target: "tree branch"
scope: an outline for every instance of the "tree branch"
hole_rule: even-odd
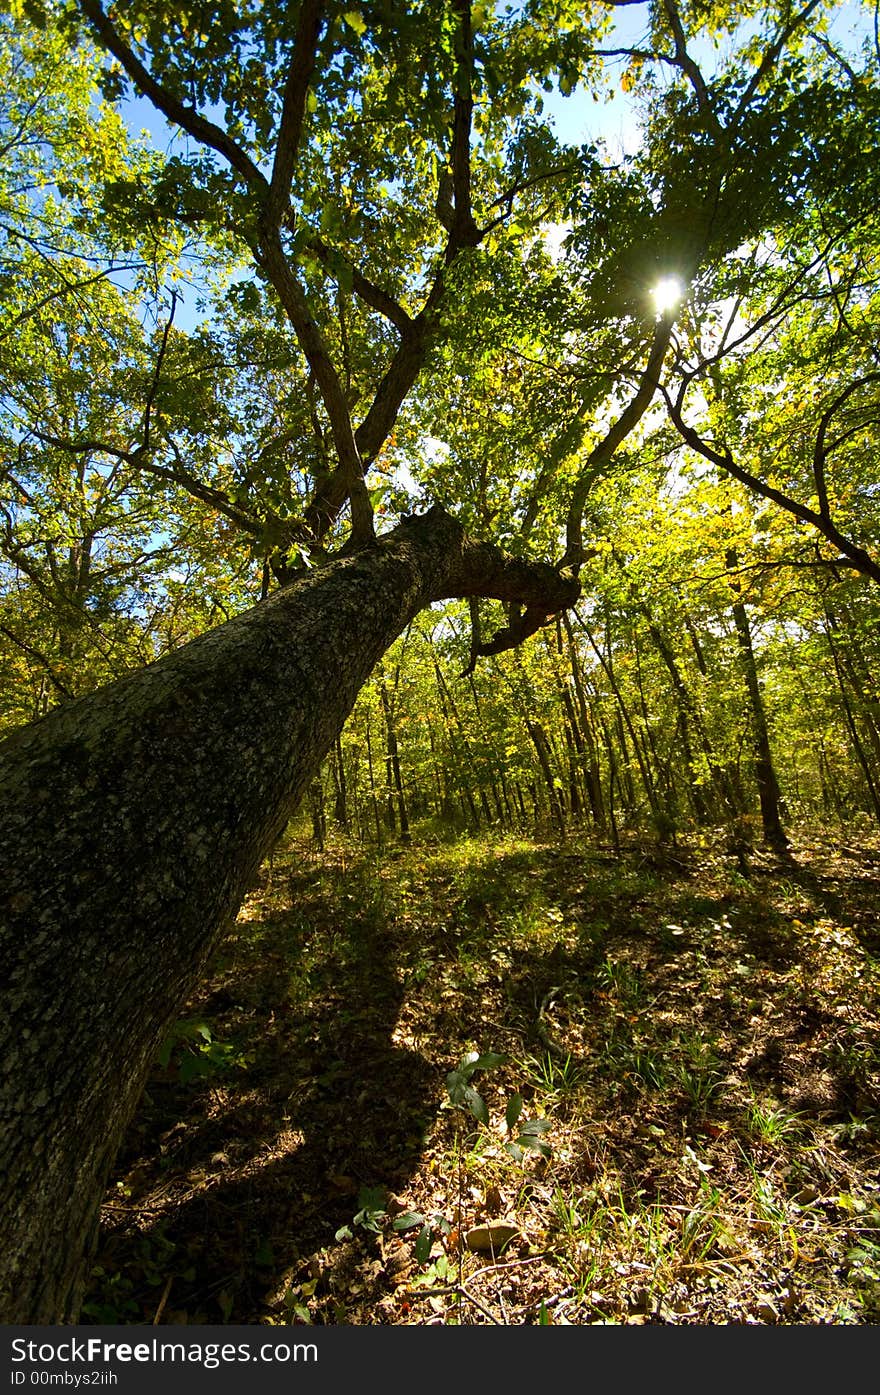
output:
[[[0,633],[4,634],[13,645],[29,658],[35,661],[45,672],[50,681],[62,698],[69,700],[73,697],[73,693],[57,675],[51,662],[46,655],[15,635],[7,626],[0,624]]]
[[[269,183],[247,154],[226,131],[201,115],[194,107],[188,106],[162,86],[119,34],[97,0],[78,0],[79,8],[90,23],[102,47],[116,59],[137,87],[167,119],[222,156],[228,163],[264,201],[269,191]]]
[[[268,216],[279,227],[288,208],[292,180],[295,169],[305,116],[309,86],[315,69],[317,46],[322,23],[324,7],[323,0],[303,0],[300,11],[294,48],[284,88],[282,115],[278,133],[268,201]]]
[[[164,327],[159,352],[157,357],[152,380],[144,410],[142,434],[142,448],[145,452],[149,450],[150,446],[151,418],[152,410],[158,388],[162,365],[167,348],[168,341],[173,322],[178,297],[176,291],[172,291],[169,315]]]
[[[731,129],[738,125],[760,85],[777,61],[785,46],[796,31],[810,16],[820,4],[822,0],[809,0],[808,4],[782,29],[775,42],[768,48],[745,90],[730,124]]]
[[[790,515],[814,528],[845,556],[852,568],[880,584],[880,565],[862,548],[843,535],[828,516],[809,508],[752,473],[735,461],[728,447],[717,449],[702,438],[697,430],[684,421],[682,410],[683,397],[680,391],[676,401],[662,388],[670,417],[683,440],[698,453],[744,485],[751,491],[773,502]]]
[[[402,334],[410,330],[413,324],[413,319],[391,295],[368,278],[346,257],[336,249],[331,247],[317,235],[309,239],[309,245],[325,268],[332,274],[334,258],[343,262],[351,274],[352,288],[361,300],[389,320]]]
[[[365,483],[363,467],[342,382],[333,362],[319,326],[313,317],[305,292],[289,264],[283,249],[278,229],[265,225],[261,231],[260,258],[263,269],[278,294],[317,384],[328,415],[338,464],[327,478],[322,499],[316,493],[305,514],[317,540],[326,535],[338,516],[346,498],[351,502],[352,546],[361,548],[375,540],[373,513]]]
[[[701,70],[687,50],[686,38],[680,16],[674,0],[663,0],[663,8],[670,25],[675,47],[674,63],[687,77],[695,94],[700,112],[715,137],[721,139],[723,131],[713,108],[709,92]]]
[[[453,103],[453,131],[451,157],[453,207],[447,251],[447,264],[464,247],[476,245],[481,237],[473,216],[471,197],[471,165],[470,144],[473,107],[472,84],[474,55],[470,0],[453,0],[453,8],[459,20],[455,43],[456,60]]]
[[[828,445],[827,434],[834,416],[844,404],[858,389],[867,384],[880,381],[880,373],[870,373],[856,379],[837,395],[820,419],[815,442],[812,462],[814,479],[816,485],[820,516],[830,524],[831,520],[825,466],[829,456],[852,432],[845,432]]]
[[[659,385],[663,362],[671,340],[674,318],[670,312],[660,318],[656,324],[648,359],[636,393],[601,441],[591,451],[574,487],[567,520],[566,547],[562,565],[577,567],[584,561],[583,533],[583,511],[589,491],[599,474],[608,464],[617,448],[638,423],[649,406]]]
[[[109,442],[96,439],[72,440],[32,428],[34,435],[43,443],[72,455],[101,454],[120,460],[134,469],[154,476],[182,488],[192,496],[209,505],[249,534],[258,535],[261,530],[260,522],[235,507],[224,492],[203,483],[185,469],[174,444],[170,442],[178,463],[177,469],[162,465],[151,459],[143,442],[132,450],[126,450]]]

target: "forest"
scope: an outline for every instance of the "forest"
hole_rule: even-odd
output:
[[[0,1323],[33,1324],[868,1325],[880,1320],[880,11],[874,0],[263,0],[242,4],[10,0],[0,20]]]

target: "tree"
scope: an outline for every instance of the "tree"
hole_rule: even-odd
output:
[[[143,670],[57,708],[2,746],[3,956],[9,990],[3,1042],[3,1235],[0,1293],[7,1321],[51,1321],[74,1316],[104,1179],[158,1043],[298,797],[306,789],[378,658],[422,609],[447,596],[500,600],[507,609],[499,629],[484,639],[477,603],[470,663],[521,643],[576,600],[588,492],[650,408],[673,336],[674,311],[656,313],[649,290],[662,269],[709,281],[749,234],[786,221],[786,168],[815,134],[789,117],[812,78],[795,57],[822,8],[763,7],[754,78],[741,81],[737,58],[717,76],[736,118],[724,126],[687,44],[702,20],[664,0],[650,12],[650,50],[628,53],[649,112],[644,150],[622,174],[596,148],[564,149],[541,118],[540,90],[603,82],[601,39],[613,8],[540,0],[501,13],[492,4],[264,3],[246,16],[215,8],[81,1],[74,7],[27,6],[37,21],[103,51],[103,96],[115,101],[132,85],[185,140],[181,153],[105,179],[101,214],[121,244],[193,232],[227,258],[226,314],[185,336],[167,320],[137,345],[142,369],[117,385],[103,418],[39,428],[42,444],[70,461],[97,461],[129,484],[171,490],[222,516],[262,568],[264,601]],[[477,432],[477,453],[438,473],[435,491],[461,507],[470,531],[438,505],[378,536],[376,521],[403,493],[401,466],[419,466],[426,425],[451,413],[451,367],[460,397],[478,402],[494,364],[509,382],[512,413],[528,388],[540,430],[513,434],[516,451],[499,460],[500,436]],[[574,221],[572,265],[556,268],[541,229],[567,213]],[[700,15],[715,32],[735,30],[738,6]],[[509,482],[516,506],[499,514],[494,475]],[[565,384],[552,405],[539,380],[549,373]],[[538,367],[523,381],[505,371],[511,359]]]

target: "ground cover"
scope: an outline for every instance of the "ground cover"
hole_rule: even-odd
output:
[[[787,860],[728,850],[710,838],[669,848],[633,842],[617,853],[585,841],[490,837],[367,852],[338,843],[317,856],[302,838],[277,851],[159,1059],[110,1183],[84,1321],[128,1323],[864,1324],[880,1321],[880,846],[852,829],[845,837],[803,831]]]

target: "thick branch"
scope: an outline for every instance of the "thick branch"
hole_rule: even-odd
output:
[[[647,363],[635,395],[600,442],[591,451],[574,487],[567,524],[566,551],[562,564],[569,566],[579,566],[584,559],[582,524],[584,508],[589,491],[596,479],[609,462],[617,448],[638,423],[651,403],[659,384],[663,362],[671,339],[674,316],[670,312],[658,319]]]
[[[664,0],[663,8],[670,25],[675,47],[675,63],[687,77],[696,96],[699,109],[708,127],[716,137],[721,137],[722,129],[712,106],[711,99],[702,72],[687,50],[685,33],[678,10],[673,0]]]
[[[454,8],[459,20],[456,38],[456,61],[452,149],[451,154],[454,209],[450,230],[449,261],[461,247],[476,245],[480,235],[474,220],[471,199],[471,159],[470,144],[473,109],[472,85],[474,56],[470,0],[454,0]]]
[[[79,0],[80,9],[92,26],[103,48],[116,58],[135,85],[167,119],[222,156],[255,192],[265,198],[269,188],[267,181],[247,154],[223,129],[204,117],[194,108],[186,105],[161,85],[118,33],[97,0]]]
[[[284,89],[282,115],[278,134],[269,195],[269,216],[276,226],[280,225],[286,211],[304,123],[309,86],[315,69],[317,46],[321,28],[324,8],[323,0],[302,0],[294,48]]]
[[[333,363],[319,325],[313,318],[306,294],[286,258],[277,229],[266,226],[263,230],[261,241],[261,263],[268,278],[278,294],[316,381],[329,419],[338,465],[328,478],[322,499],[316,493],[306,515],[317,539],[325,536],[337,518],[346,498],[350,500],[352,521],[352,546],[359,547],[371,543],[375,537],[372,508],[366,488],[363,467],[353,429],[343,384]]]
[[[509,630],[500,632],[509,638],[509,642],[490,648],[481,643],[479,653],[498,652],[519,642],[561,611],[575,604],[580,592],[579,582],[572,574],[566,574],[550,564],[530,561],[509,556],[494,544],[464,540],[442,590],[433,599],[480,597],[496,599],[525,610],[523,617],[512,616]],[[496,644],[498,636],[488,644]]]

